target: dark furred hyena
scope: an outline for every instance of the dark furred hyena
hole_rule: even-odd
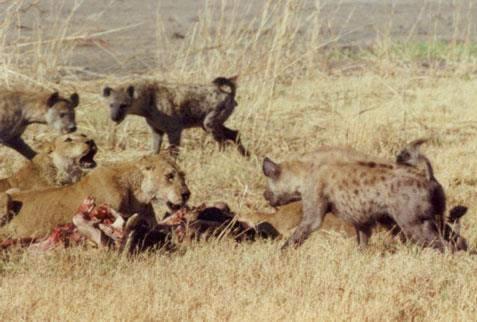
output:
[[[396,223],[407,238],[421,245],[434,247],[442,251],[446,248],[454,249],[454,245],[445,240],[439,230],[438,224],[435,219],[435,213],[440,210],[432,183],[414,168],[390,164],[365,161],[328,163],[315,166],[310,161],[294,160],[277,164],[266,157],[263,164],[263,170],[268,179],[268,188],[264,195],[268,202],[273,206],[283,205],[293,201],[302,200],[304,210],[303,217],[299,225],[284,247],[294,244],[299,245],[307,238],[312,231],[319,229],[326,213],[331,212],[354,226],[358,234],[359,245],[366,246],[374,226],[383,218],[389,218]]]
[[[79,103],[79,96],[75,93],[71,95],[69,99],[60,96],[58,92],[51,93],[41,92],[33,92],[2,90],[0,93],[0,143],[14,149],[26,158],[31,160],[37,154],[21,137],[27,126],[34,123],[45,124],[61,133],[70,133],[76,131],[75,112],[75,108]]]
[[[111,119],[117,123],[122,122],[128,114],[141,116],[145,118],[152,131],[152,146],[153,152],[158,153],[161,147],[163,136],[166,132],[170,145],[177,148],[180,144],[182,131],[187,128],[200,127],[212,134],[215,140],[222,146],[228,141],[234,142],[242,155],[249,156],[248,152],[241,144],[238,131],[230,129],[223,125],[232,113],[237,104],[235,100],[236,89],[235,78],[218,77],[210,85],[164,85],[159,82],[143,82],[132,85],[117,88],[105,87],[103,91],[103,96],[110,110]]]

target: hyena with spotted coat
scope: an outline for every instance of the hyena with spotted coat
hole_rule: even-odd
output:
[[[303,218],[291,237],[285,242],[284,249],[292,244],[299,245],[315,230],[319,229],[327,212],[331,212],[354,226],[357,232],[359,246],[366,246],[372,233],[372,228],[384,218],[392,219],[408,239],[421,245],[433,247],[442,251],[448,247],[453,247],[440,233],[435,214],[441,211],[441,195],[437,193],[433,184],[416,169],[390,163],[379,163],[371,161],[339,162],[324,163],[316,165],[309,160],[292,160],[278,164],[267,158],[263,161],[263,172],[267,176],[268,186],[264,196],[272,206],[280,206],[294,201],[303,200]]]
[[[51,93],[2,90],[0,93],[0,143],[14,149],[26,158],[31,160],[37,153],[20,137],[29,125],[34,123],[45,124],[61,133],[70,133],[76,131],[75,108],[79,103],[79,97],[77,93],[72,94],[69,99],[60,96],[58,92]]]
[[[241,143],[238,131],[224,126],[224,122],[229,118],[237,104],[235,99],[236,91],[235,78],[218,77],[209,85],[168,85],[158,82],[142,82],[132,85],[113,88],[106,86],[103,90],[103,96],[107,105],[110,109],[110,116],[113,121],[119,124],[129,115],[135,115],[144,117],[152,132],[152,150],[157,154],[160,150],[164,134],[167,134],[171,146],[176,148],[180,147],[182,132],[186,128],[201,127],[207,132],[211,134],[222,148],[227,141],[233,141],[242,155],[249,156],[248,152]]]

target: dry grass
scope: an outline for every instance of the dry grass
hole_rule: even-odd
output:
[[[320,23],[319,9],[303,20],[297,14],[301,1],[269,1],[265,9],[248,26],[237,26],[232,18],[247,9],[238,4],[230,19],[223,19],[220,3],[231,5],[225,1],[211,2],[184,42],[183,48],[168,47],[162,26],[167,23],[158,18],[158,65],[150,76],[177,82],[207,82],[218,75],[240,74],[239,105],[228,124],[242,131],[244,144],[253,152],[252,160],[245,160],[232,147],[222,154],[211,139],[200,130],[186,131],[179,163],[186,172],[189,185],[193,194],[191,204],[224,200],[238,213],[250,208],[266,208],[262,195],[264,181],[260,173],[261,160],[265,154],[280,160],[296,152],[307,151],[322,144],[349,144],[365,152],[389,158],[406,142],[422,136],[431,136],[434,140],[424,149],[433,162],[437,177],[446,188],[450,206],[461,202],[471,208],[463,223],[463,235],[477,248],[476,154],[477,146],[477,92],[475,44],[471,42],[443,44],[435,42],[398,44],[382,36],[371,50],[352,52],[329,49],[333,42],[319,37]],[[131,261],[111,253],[94,250],[74,249],[43,254],[19,253],[0,260],[0,320],[6,320],[339,320],[475,320],[477,298],[476,257],[465,254],[443,255],[409,245],[399,245],[379,236],[373,237],[369,251],[359,252],[354,240],[332,233],[314,233],[300,250],[279,254],[280,241],[237,244],[225,240],[189,246],[172,255],[148,254]],[[136,79],[111,76],[84,81],[77,80],[68,65],[68,56],[75,48],[75,36],[67,32],[67,20],[57,24],[59,38],[45,43],[39,34],[34,47],[10,47],[11,25],[5,20],[0,29],[0,77],[7,86],[27,85],[68,90],[77,89],[82,97],[78,112],[79,130],[95,137],[100,148],[100,161],[132,158],[148,152],[149,132],[143,120],[131,117],[117,129],[112,126],[99,95],[102,85]],[[6,175],[17,169],[22,161],[14,152],[1,148],[0,173]],[[45,131],[45,127],[34,127],[26,134],[30,138]],[[12,6],[13,13],[20,15],[19,7]],[[306,32],[299,32],[306,22]]]

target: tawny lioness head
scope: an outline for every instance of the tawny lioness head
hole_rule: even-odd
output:
[[[72,166],[81,168],[82,169],[91,169],[97,166],[94,158],[97,152],[97,147],[94,140],[83,134],[66,134],[56,138],[53,143],[49,147],[49,151],[56,165],[60,169],[65,169]]]
[[[70,133],[76,131],[75,110],[79,103],[79,96],[76,92],[72,94],[69,99],[60,96],[58,92],[56,92],[50,95],[46,103],[48,109],[45,116],[48,125],[52,128],[61,133]]]
[[[113,88],[106,86],[103,90],[103,96],[107,105],[110,109],[110,116],[113,121],[119,124],[124,120],[128,113],[129,108],[132,106],[134,99],[134,94],[135,90],[133,86]]]
[[[292,202],[301,200],[301,196],[299,189],[301,181],[299,173],[303,170],[302,165],[297,162],[284,162],[280,164],[273,162],[270,158],[265,158],[263,162],[262,170],[267,179],[267,188],[264,193],[264,197],[269,203],[273,207],[284,205]]]
[[[162,154],[144,157],[137,163],[142,173],[143,177],[141,184],[142,202],[146,203],[157,200],[164,202],[172,210],[177,210],[186,204],[190,196],[190,192],[185,182],[185,175],[171,158]]]

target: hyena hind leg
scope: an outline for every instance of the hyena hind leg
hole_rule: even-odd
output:
[[[221,149],[225,149],[225,144],[229,141],[234,143],[237,147],[240,154],[246,157],[250,157],[250,153],[243,145],[240,138],[239,131],[237,130],[233,130],[223,125],[219,125],[211,132],[214,138],[219,144]]]
[[[235,143],[240,154],[246,157],[250,157],[250,153],[243,145],[240,138],[240,134],[238,130],[233,130],[223,126],[223,132],[226,139],[231,141]]]

